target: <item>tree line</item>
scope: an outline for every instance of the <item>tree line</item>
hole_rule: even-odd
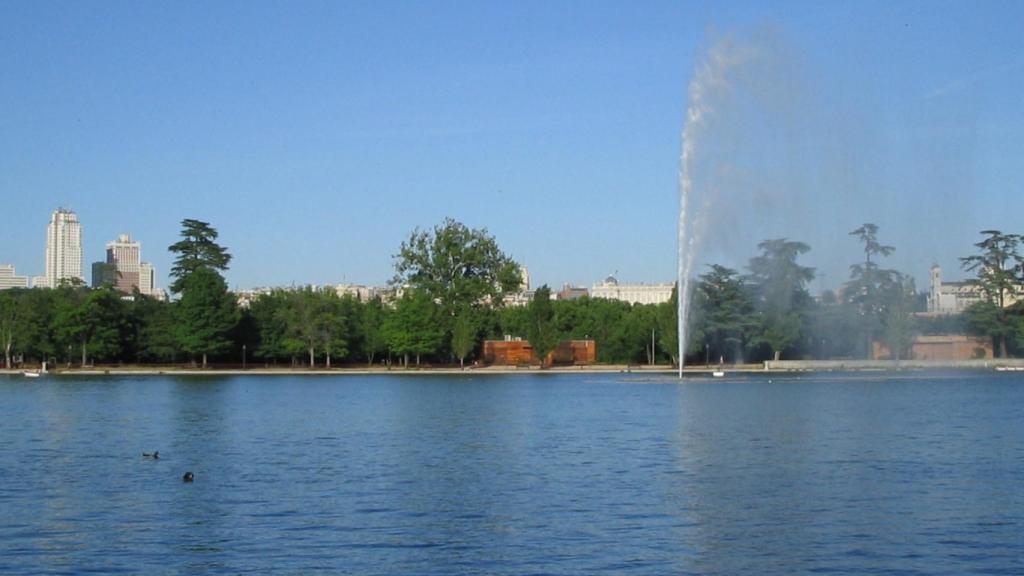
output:
[[[222,277],[232,258],[209,223],[184,219],[180,240],[168,248],[175,256],[170,289],[178,297],[165,303],[137,293],[128,298],[109,284],[95,289],[68,283],[53,289],[19,289],[0,291],[0,341],[6,367],[22,362],[76,365],[103,364],[232,364],[331,367],[341,365],[459,365],[480,360],[482,341],[510,335],[527,338],[540,359],[564,339],[594,339],[600,362],[629,364],[678,362],[675,298],[659,305],[636,305],[605,299],[554,300],[547,285],[540,287],[527,307],[506,306],[503,299],[522,288],[518,267],[488,232],[448,219],[431,229],[414,231],[395,254],[395,277],[391,280],[392,296],[365,301],[325,288],[278,289],[258,296],[243,308]],[[763,240],[743,272],[713,263],[695,280],[686,363],[735,363],[784,358],[871,358],[875,341],[883,343],[895,359],[906,356],[915,335],[969,333],[991,337],[998,355],[1017,354],[1024,344],[1024,303],[1015,302],[1024,281],[1023,237],[989,230],[976,246],[978,253],[961,259],[964,269],[975,273],[983,298],[958,317],[919,317],[913,313],[925,310],[925,294],[917,292],[912,277],[881,265],[894,248],[879,241],[877,225],[867,223],[850,233],[862,246],[864,259],[851,265],[850,277],[840,290],[812,297],[808,289],[816,273],[798,261],[811,247],[787,238]]]

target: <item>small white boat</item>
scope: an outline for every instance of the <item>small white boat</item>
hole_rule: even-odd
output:
[[[725,376],[725,372],[723,371],[716,371],[712,372],[712,377],[720,378]]]
[[[24,371],[22,372],[23,376],[30,378],[37,378],[41,376],[41,373],[36,371]]]

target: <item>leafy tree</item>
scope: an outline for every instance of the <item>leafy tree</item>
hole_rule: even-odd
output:
[[[878,225],[866,223],[849,234],[858,238],[862,244],[865,257],[864,262],[852,265],[850,279],[846,285],[847,300],[857,308],[861,322],[860,330],[865,344],[865,355],[870,354],[872,340],[879,335],[887,313],[885,297],[899,284],[899,275],[895,270],[882,269],[873,258],[888,256],[896,249],[891,246],[881,244],[877,239]]]
[[[282,290],[275,290],[267,294],[261,294],[250,303],[249,311],[258,332],[258,342],[254,348],[254,355],[267,361],[275,361],[280,358],[285,357],[288,353],[283,342],[287,328],[287,316],[283,309],[288,305],[286,292]]]
[[[1006,308],[1001,308],[989,301],[983,300],[973,304],[965,310],[963,316],[969,332],[979,336],[987,336],[997,343],[996,353],[1003,358],[1008,357],[1011,343],[1015,344],[1024,337],[1024,310],[1019,302]]]
[[[471,229],[449,217],[431,231],[415,230],[408,240],[403,242],[395,259],[396,276],[391,282],[397,286],[407,286],[422,291],[439,304],[445,317],[452,318],[460,307],[479,305],[488,299],[493,303],[499,303],[504,295],[519,288],[521,280],[517,264],[500,250],[494,238],[484,229]]]
[[[658,343],[663,352],[669,356],[674,366],[678,364],[678,332],[677,287],[673,289],[672,295],[669,301],[661,304],[657,304],[656,319],[657,330],[659,335]]]
[[[758,247],[762,254],[751,259],[748,265],[750,273],[745,280],[751,289],[761,328],[754,340],[770,347],[775,361],[781,357],[782,352],[796,345],[801,339],[801,330],[810,299],[805,285],[815,277],[813,268],[801,266],[796,261],[799,256],[809,251],[810,247],[803,243],[782,238],[762,241]]]
[[[438,352],[443,342],[445,332],[440,320],[442,312],[431,296],[423,290],[407,290],[397,302],[393,311],[385,317],[384,335],[390,349],[403,357],[403,366],[408,367],[410,354],[415,356],[416,365],[420,364],[421,356]]]
[[[285,292],[285,305],[279,311],[285,330],[285,334],[282,343],[287,351],[294,353],[304,351],[308,354],[310,368],[315,367],[316,350],[318,346],[329,346],[336,331],[336,294],[332,291],[320,291],[311,287]]]
[[[652,365],[656,363],[657,355],[657,346],[654,337],[657,331],[657,306],[652,304],[645,305],[635,305],[631,308],[628,325],[623,332],[623,341],[629,348],[643,354],[639,356],[635,355],[631,360],[643,361]]]
[[[231,333],[238,319],[235,297],[228,292],[224,279],[212,268],[200,266],[184,277],[184,281],[181,287],[182,296],[177,305],[177,335],[180,348],[191,356],[201,356],[203,368],[207,367],[208,356],[223,354],[232,348]]]
[[[629,330],[622,326],[629,321],[631,305],[621,301],[598,298],[581,298],[573,302],[578,309],[576,315],[580,320],[574,331],[563,333],[563,336],[592,338],[596,342],[598,359],[602,362],[628,361],[638,350],[642,350],[643,344],[638,338],[630,338],[628,334]]]
[[[708,272],[701,275],[696,286],[696,296],[694,300],[694,308],[700,312],[697,331],[703,335],[709,352],[715,357],[730,357],[735,361],[750,336],[757,328],[754,311],[754,305],[747,290],[737,271],[713,263]]]
[[[386,310],[380,298],[378,297],[370,300],[361,306],[358,321],[358,330],[361,351],[366,360],[368,365],[372,366],[377,355],[385,352],[387,348],[387,343],[383,329],[386,319]]]
[[[543,369],[545,365],[547,356],[558,345],[559,337],[555,328],[554,311],[550,297],[550,290],[546,284],[537,289],[532,300],[527,307],[528,322],[526,336]]]
[[[359,302],[351,294],[340,298],[335,291],[328,291],[323,295],[325,316],[319,324],[320,332],[320,344],[325,354],[325,362],[327,369],[332,367],[332,358],[343,358],[349,354],[355,330],[354,326],[358,315]]]
[[[182,223],[181,240],[167,248],[177,256],[171,270],[171,276],[175,279],[170,286],[170,290],[175,293],[182,293],[186,280],[192,273],[201,268],[206,268],[217,271],[227,270],[231,257],[226,248],[214,242],[218,237],[218,232],[207,223],[192,219],[184,219]]]
[[[885,314],[883,325],[883,340],[889,349],[893,359],[897,361],[903,359],[913,343],[915,336],[914,324],[912,315],[917,298],[915,285],[912,277],[897,273],[895,281],[887,286]]]
[[[56,307],[53,319],[53,328],[59,344],[67,347],[68,351],[67,363],[71,364],[70,351],[73,345],[80,350],[82,367],[87,364],[87,349],[93,327],[89,319],[88,306],[86,301],[87,291],[84,287],[64,284],[54,290],[56,297]]]
[[[178,348],[178,342],[176,328],[175,304],[165,302],[140,294],[136,294],[132,307],[132,319],[131,324],[135,331],[133,344],[137,359],[143,361],[174,361]]]
[[[496,332],[492,332],[492,336],[500,339],[505,335],[517,336],[521,337],[527,334],[529,322],[528,311],[526,307],[520,307],[504,307],[497,310],[497,321]]]
[[[61,290],[39,289],[34,289],[21,292],[19,298],[22,312],[17,319],[15,341],[20,353],[29,358],[34,358],[42,361],[46,361],[55,355],[57,350],[58,340],[55,327],[57,311],[61,308]]]
[[[985,301],[974,304],[968,311],[968,322],[975,332],[988,335],[998,343],[998,353],[1000,357],[1007,357],[1007,339],[1017,331],[1017,318],[1007,307],[1012,298],[1016,297],[1024,280],[1024,258],[1021,254],[1019,247],[1024,237],[1012,234],[1005,234],[996,230],[986,230],[981,232],[986,238],[975,245],[981,253],[961,258],[961,265],[966,271],[976,271],[978,283],[985,297]]]
[[[89,291],[84,306],[86,332],[88,340],[87,349],[95,360],[106,361],[120,358],[123,350],[123,345],[130,325],[125,302],[122,298],[122,294],[111,286],[107,286],[102,288]]]
[[[11,354],[20,314],[20,303],[10,290],[0,291],[0,345],[4,350],[4,367],[10,369],[12,360]]]
[[[121,293],[109,285],[96,289],[62,287],[54,291],[58,299],[57,312],[54,319],[56,332],[63,342],[68,345],[75,344],[81,351],[81,365],[87,365],[90,353],[95,359],[106,360],[120,358],[129,329],[129,317]]]
[[[465,308],[457,314],[454,321],[452,335],[452,349],[459,361],[460,367],[464,367],[464,363],[465,357],[469,355],[477,345],[477,325],[473,316],[472,308]]]

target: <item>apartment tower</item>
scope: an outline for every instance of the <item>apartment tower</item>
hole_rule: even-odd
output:
[[[50,223],[47,228],[47,241],[45,257],[45,277],[47,286],[53,288],[58,287],[62,281],[71,281],[76,280],[84,283],[82,267],[82,249],[81,228],[77,214],[64,208],[60,208],[52,214]]]

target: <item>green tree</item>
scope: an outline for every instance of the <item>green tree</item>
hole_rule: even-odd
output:
[[[131,309],[131,325],[134,330],[134,341],[133,345],[137,360],[149,362],[174,361],[178,348],[178,342],[176,332],[175,304],[158,300],[141,294],[136,294]]]
[[[473,309],[468,307],[463,309],[456,315],[453,326],[452,337],[452,349],[459,361],[460,367],[464,367],[464,360],[475,348],[477,344],[478,327],[473,315]]]
[[[4,350],[4,367],[10,369],[12,361],[11,355],[20,315],[20,303],[16,297],[17,293],[9,290],[0,291],[0,345]]]
[[[556,330],[554,311],[550,297],[550,290],[547,285],[543,285],[535,291],[534,297],[527,307],[528,321],[526,336],[543,369],[545,365],[548,354],[555,349],[560,338]]]
[[[703,335],[708,354],[715,358],[730,358],[737,361],[742,350],[751,334],[756,331],[757,325],[755,318],[754,305],[738,272],[723,266],[712,264],[708,272],[701,275],[696,286],[696,294],[694,300],[694,308],[700,312],[697,332]]]
[[[488,300],[498,305],[505,295],[519,288],[521,281],[517,264],[500,250],[495,239],[484,229],[471,229],[459,222],[449,218],[431,231],[416,230],[401,246],[395,260],[396,277],[391,282],[397,287],[407,286],[424,292],[439,305],[446,318],[452,318],[460,307],[479,305]]]
[[[285,294],[286,305],[279,310],[285,330],[285,334],[282,343],[287,351],[294,353],[299,352],[308,352],[309,367],[314,368],[316,364],[316,351],[318,347],[329,349],[337,332],[337,295],[331,290],[322,291],[312,287],[307,287],[297,290],[290,291]]]
[[[56,304],[53,319],[53,331],[61,349],[67,348],[67,363],[71,364],[71,350],[73,346],[79,350],[82,366],[87,365],[88,361],[87,357],[88,347],[92,329],[86,304],[87,289],[81,286],[75,286],[71,284],[63,284],[54,290]]]
[[[656,319],[657,331],[659,335],[658,344],[662,351],[670,358],[673,365],[678,365],[678,322],[677,291],[678,285],[673,290],[672,295],[669,301],[657,305]]]
[[[886,302],[883,326],[883,340],[890,351],[891,357],[898,362],[905,357],[912,345],[915,338],[913,315],[917,295],[913,278],[907,275],[897,273],[893,282],[886,286],[886,293],[884,297]]]
[[[435,353],[439,350],[444,340],[445,332],[440,320],[443,314],[441,310],[430,295],[424,291],[415,289],[406,291],[396,303],[393,311],[385,317],[384,335],[390,349],[403,357],[403,366],[408,367],[410,355],[414,355],[417,367],[422,356]]]
[[[358,326],[359,344],[363,355],[366,359],[368,365],[372,366],[377,355],[386,352],[387,344],[383,329],[387,312],[380,298],[376,297],[365,303],[360,309],[360,315],[358,319]]]
[[[16,349],[24,356],[42,361],[47,361],[56,355],[58,348],[58,338],[55,327],[57,312],[62,306],[62,290],[38,289],[20,291],[19,299],[21,311],[16,321],[15,342]]]
[[[805,285],[814,278],[814,269],[797,264],[797,258],[811,249],[804,243],[781,238],[762,241],[758,246],[762,254],[751,259],[748,265],[750,273],[745,280],[751,289],[760,323],[760,330],[755,340],[770,347],[775,360],[779,359],[783,351],[789,349],[801,341],[803,322],[811,300]]]
[[[332,290],[323,295],[325,315],[319,324],[320,330],[320,344],[325,354],[325,364],[328,369],[332,367],[332,358],[340,359],[344,358],[349,354],[355,331],[355,325],[358,315],[359,303],[357,299],[351,295],[339,296]]]
[[[108,285],[97,289],[62,287],[56,290],[58,301],[57,311],[54,319],[56,331],[63,343],[77,346],[81,354],[81,365],[87,365],[90,354],[95,359],[106,361],[120,358],[130,325],[125,303],[120,292]]]
[[[253,349],[255,356],[267,361],[275,361],[289,355],[283,342],[287,329],[287,315],[283,310],[288,304],[288,292],[281,290],[274,290],[269,293],[261,294],[250,303],[249,312],[258,335],[258,342]]]
[[[506,335],[521,337],[525,336],[527,332],[529,321],[527,307],[514,306],[512,307],[503,307],[495,311],[498,319],[496,332],[491,335],[497,339],[501,339]]]
[[[1018,319],[1007,307],[1011,300],[1019,294],[1020,287],[1024,280],[1024,261],[1019,248],[1024,237],[1013,234],[1005,234],[996,230],[986,230],[981,232],[986,238],[975,245],[979,250],[980,254],[960,258],[963,269],[976,272],[978,284],[985,297],[985,301],[974,304],[968,311],[968,322],[975,332],[990,336],[998,345],[999,357],[1007,357],[1007,341],[1017,330]]]
[[[85,321],[88,340],[87,348],[94,360],[105,361],[120,359],[123,351],[123,345],[130,327],[129,318],[126,303],[122,298],[123,294],[109,285],[98,289],[90,290],[86,298],[84,311],[86,315]]]
[[[231,257],[226,248],[214,242],[218,237],[218,232],[207,223],[192,219],[186,219],[181,222],[182,228],[181,233],[182,239],[169,247],[169,251],[177,255],[171,270],[171,276],[175,279],[170,286],[170,290],[175,293],[182,293],[186,280],[192,273],[201,268],[206,268],[217,271],[227,270]]]
[[[865,257],[864,262],[852,265],[850,279],[846,285],[847,301],[856,307],[861,322],[860,331],[864,342],[865,356],[871,355],[872,340],[880,336],[887,313],[886,297],[898,283],[899,275],[895,270],[881,269],[876,261],[878,257],[889,256],[896,248],[882,244],[877,240],[878,226],[872,223],[866,223],[849,234],[858,238],[862,244]]]
[[[192,357],[201,356],[203,369],[207,367],[208,356],[224,354],[232,348],[231,334],[238,319],[237,307],[235,297],[228,292],[225,281],[214,269],[200,266],[184,277],[184,281],[180,288],[182,296],[177,305],[177,335],[180,348]]]

